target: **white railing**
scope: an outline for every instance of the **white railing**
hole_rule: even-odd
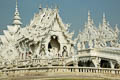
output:
[[[104,68],[100,68],[86,67],[70,67],[66,66],[62,67],[63,66],[59,67],[61,66],[54,66],[52,67],[39,67],[35,68],[37,67],[27,68],[21,68],[7,69],[2,69],[1,72],[4,73],[17,73],[32,72],[69,72],[73,73],[71,72],[84,73],[95,73],[110,74],[116,74],[120,75],[120,69],[116,69]]]

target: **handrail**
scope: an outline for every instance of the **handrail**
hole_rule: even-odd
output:
[[[32,71],[47,72],[71,72],[86,73],[95,73],[110,74],[116,74],[120,75],[120,69],[115,69],[105,68],[101,68],[87,67],[76,67],[62,66],[53,66],[49,67],[45,66],[47,67],[35,67],[21,68],[6,69],[2,69],[1,72],[5,73],[14,72],[12,73],[21,72],[28,72]]]

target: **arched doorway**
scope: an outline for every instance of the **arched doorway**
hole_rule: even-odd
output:
[[[111,68],[110,62],[106,60],[101,60],[100,65],[101,68]]]
[[[86,61],[80,61],[78,62],[78,66],[83,67],[95,67],[92,61],[90,60]]]
[[[48,44],[48,51],[51,51],[53,53],[58,54],[58,53],[60,49],[60,43],[58,41],[58,37],[56,35],[52,35],[54,36],[51,36],[51,39],[49,43]]]

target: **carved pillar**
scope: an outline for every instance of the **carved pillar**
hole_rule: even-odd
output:
[[[118,66],[119,70],[120,68],[120,60],[117,60]]]
[[[85,42],[81,42],[82,48],[83,49],[85,49]]]
[[[74,66],[77,67],[78,67],[78,62],[74,62]]]
[[[74,66],[77,67],[78,67],[78,60],[75,56],[73,63]]]
[[[101,58],[95,57],[97,58],[93,58],[92,61],[94,64],[96,68],[100,68],[100,64]]]
[[[43,45],[45,45],[45,52],[49,51],[48,50],[48,46],[49,42],[45,42],[47,43]],[[47,52],[46,54],[48,55]]]
[[[63,53],[63,44],[61,42],[60,47],[60,55],[63,56],[62,51]]]
[[[99,44],[100,46],[99,40],[98,42],[95,38],[94,43],[94,48],[99,48],[100,47]]]
[[[35,53],[37,55],[39,55],[40,54],[41,44],[40,42],[37,48],[36,46]]]
[[[110,61],[111,68],[114,69],[116,63],[114,61]]]
[[[24,61],[26,58],[26,52],[24,52]]]
[[[80,49],[79,44],[81,43],[77,43],[77,48],[78,52]]]
[[[22,57],[22,53],[19,53],[19,58],[21,61]]]
[[[72,45],[70,50],[71,50],[70,54],[71,52],[70,56],[74,56],[75,53],[74,48]]]
[[[93,48],[93,44],[92,40],[89,40],[89,48]]]
[[[80,41],[77,45],[78,52],[80,49],[81,51],[81,45],[82,45]]]

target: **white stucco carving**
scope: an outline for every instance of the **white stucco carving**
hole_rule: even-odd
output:
[[[109,23],[106,19],[104,13],[103,15],[103,19],[102,24],[100,24],[98,28],[94,25],[94,22],[90,15],[90,12],[88,12],[88,20],[85,24],[84,26],[84,30],[79,32],[78,36],[73,40],[74,32],[70,32],[69,30],[70,24],[64,24],[62,21],[61,17],[60,17],[58,8],[50,9],[52,8],[42,8],[40,5],[39,12],[40,13],[35,14],[29,25],[27,25],[23,28],[21,27],[22,25],[21,19],[19,14],[18,7],[17,3],[16,2],[15,16],[14,14],[13,25],[12,25],[7,26],[9,30],[4,30],[4,35],[0,35],[0,65],[7,65],[12,63],[15,62],[18,64],[28,65],[28,64],[33,66],[40,65],[45,65],[53,66],[51,65],[64,66],[73,64],[77,67],[78,65],[83,66],[88,66],[88,65],[93,67],[109,67],[109,62],[111,66],[112,69],[116,64],[120,64],[120,59],[119,61],[120,53],[119,55],[120,50],[119,37],[119,30],[116,24],[115,29],[112,29],[110,24]],[[106,60],[106,63],[103,62]]]

